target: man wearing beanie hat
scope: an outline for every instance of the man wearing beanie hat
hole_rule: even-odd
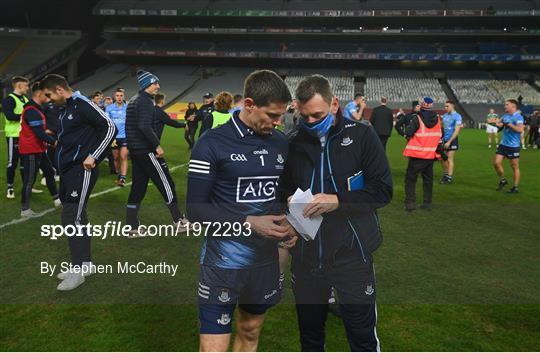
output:
[[[154,128],[154,123],[156,119],[156,110],[154,106],[154,96],[158,93],[160,86],[158,77],[147,71],[140,70],[136,73],[140,90],[138,94],[129,101],[126,113],[126,136],[133,167],[132,176],[132,184],[127,206],[127,218],[126,223],[132,227],[132,235],[136,237],[145,235],[138,231],[139,224],[138,213],[141,202],[145,196],[149,179],[154,183],[161,193],[171,214],[174,224],[179,231],[185,231],[187,227],[187,221],[181,213],[178,207],[175,185],[170,175],[166,161],[163,157],[164,152],[160,144],[160,139]]]
[[[421,108],[417,115],[412,118],[405,131],[405,137],[409,140],[403,153],[409,160],[405,180],[405,210],[412,213],[416,208],[416,197],[415,193],[417,177],[421,173],[423,181],[423,203],[421,208],[425,210],[430,210],[432,202],[433,178],[433,165],[435,160],[440,156],[438,152],[438,146],[442,137],[442,130],[439,115],[432,111],[433,103],[433,99],[429,97],[425,97],[421,103]]]

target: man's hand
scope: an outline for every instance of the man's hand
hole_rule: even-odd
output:
[[[444,149],[447,150],[450,148],[451,142],[449,141],[450,142],[446,142],[444,145]]]
[[[306,218],[310,218],[315,217],[322,214],[331,212],[337,209],[339,205],[337,195],[320,193],[315,195],[313,199],[305,208],[302,215]]]
[[[161,146],[158,146],[155,151],[155,154],[156,158],[162,158],[164,154],[164,151]]]
[[[359,105],[360,112],[361,111],[363,111],[366,107],[367,105],[364,99],[362,99]]]
[[[84,169],[89,170],[95,168],[96,164],[95,162],[96,162],[95,158],[89,155],[83,162],[83,165]]]
[[[250,225],[252,230],[259,235],[268,238],[276,240],[282,240],[287,237],[294,235],[294,230],[290,225],[282,223],[286,220],[285,215],[276,216],[272,215],[267,215],[263,216],[249,216],[245,219]]]
[[[289,249],[295,246],[298,239],[298,236],[294,236],[286,240],[284,240],[278,243],[278,244],[281,248],[288,249]]]

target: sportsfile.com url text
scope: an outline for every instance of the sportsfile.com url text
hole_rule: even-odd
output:
[[[170,224],[152,225],[139,225],[136,232],[145,236],[152,237],[175,237],[183,235],[188,237],[192,236],[196,237],[201,236],[228,237],[251,236],[251,224],[247,222],[226,222],[222,223],[214,222],[191,223],[187,228],[181,224],[175,225]],[[84,236],[87,235],[98,238],[105,239],[111,237],[129,237],[133,232],[133,227],[116,221],[108,221],[104,224],[66,225],[67,226],[45,224],[41,226],[41,236],[50,238],[52,241],[62,237]]]

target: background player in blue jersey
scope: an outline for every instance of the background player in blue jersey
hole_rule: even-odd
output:
[[[440,181],[441,184],[447,184],[452,183],[454,171],[454,158],[455,152],[459,149],[458,136],[462,127],[462,118],[460,114],[455,111],[455,102],[448,100],[445,104],[446,113],[442,116],[443,136],[444,149],[448,152],[446,152],[448,159],[446,160],[442,160],[443,171],[443,175]]]
[[[106,112],[115,124],[118,131],[115,141],[113,143],[112,152],[115,163],[116,169],[119,173],[117,181],[117,185],[121,186],[125,185],[128,166],[128,152],[126,135],[125,130],[126,115],[127,103],[124,102],[124,93],[122,89],[117,89],[114,95],[115,102],[107,106]]]
[[[230,340],[233,313],[238,303],[237,333],[233,349],[237,351],[253,351],[257,349],[258,341],[266,311],[280,300],[278,253],[277,243],[284,239],[291,246],[296,242],[295,232],[286,222],[285,215],[277,215],[276,196],[277,182],[283,170],[287,154],[287,142],[285,136],[275,129],[291,98],[289,90],[281,78],[271,70],[254,71],[246,78],[244,89],[244,107],[226,123],[205,133],[194,146],[189,166],[187,200],[187,209],[190,222],[213,222],[214,227],[209,231],[202,248],[200,260],[200,278],[198,288],[200,331],[200,350],[205,351],[227,351]],[[240,224],[244,226],[242,234],[252,234],[248,236],[226,236],[226,229]],[[214,232],[223,236],[211,236]]]
[[[360,121],[362,118],[363,112],[366,106],[364,98],[361,94],[357,93],[354,97],[354,100],[350,101],[345,107],[343,111],[343,117],[355,121]]]
[[[497,125],[498,127],[503,129],[503,137],[497,149],[493,164],[497,174],[500,178],[499,184],[496,190],[500,191],[509,183],[504,175],[504,170],[502,163],[504,158],[509,159],[511,168],[513,169],[514,177],[514,182],[513,187],[507,192],[512,193],[518,193],[520,178],[519,160],[520,154],[520,142],[521,134],[524,130],[524,119],[518,110],[518,103],[515,99],[506,100],[504,107],[506,114],[503,115]]]
[[[235,94],[233,98],[233,108],[229,111],[232,115],[233,114],[237,111],[239,111],[242,109],[243,105],[243,96],[240,94]]]

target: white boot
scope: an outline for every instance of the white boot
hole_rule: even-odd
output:
[[[57,286],[57,290],[62,291],[69,291],[74,289],[81,285],[85,281],[85,277],[82,274],[78,273],[69,273],[65,279]]]

